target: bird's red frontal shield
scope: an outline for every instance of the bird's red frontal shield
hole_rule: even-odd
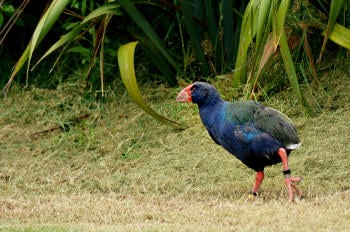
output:
[[[191,89],[193,84],[192,84],[188,86],[181,91],[179,93],[176,99],[176,101],[181,102],[192,102]]]

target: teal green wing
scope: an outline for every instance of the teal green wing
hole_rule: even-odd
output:
[[[276,110],[269,107],[265,107],[261,105],[261,106],[256,108],[254,115],[254,120],[257,128],[273,136],[288,148],[293,149],[300,143],[299,138],[297,132],[290,119],[286,116],[280,112]]]

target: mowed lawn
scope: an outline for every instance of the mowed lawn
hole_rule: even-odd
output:
[[[7,97],[0,100],[0,231],[7,231],[306,231],[349,231],[350,225],[350,87],[349,73],[331,72],[321,77],[325,91],[316,91],[313,97],[308,97],[319,104],[321,111],[315,116],[309,116],[295,101],[289,91],[273,96],[265,103],[287,114],[296,123],[303,145],[290,155],[290,165],[293,175],[304,177],[299,185],[305,196],[294,203],[288,202],[288,195],[284,183],[280,164],[266,168],[265,180],[257,199],[247,197],[254,181],[255,173],[221,148],[213,143],[201,124],[195,104],[179,104],[174,100],[179,89],[144,87],[143,91],[155,110],[187,125],[188,129],[180,131],[158,123],[138,109],[123,90],[110,91],[106,100],[91,99],[80,92],[80,85],[63,85],[57,91],[34,88],[23,91],[14,89]]]

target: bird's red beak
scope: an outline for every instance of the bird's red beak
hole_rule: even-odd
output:
[[[179,93],[176,99],[176,101],[181,102],[192,102],[191,89],[193,85],[194,84],[192,84],[188,86],[181,91]]]

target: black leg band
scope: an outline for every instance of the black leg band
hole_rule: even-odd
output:
[[[284,170],[283,173],[285,178],[287,178],[291,176],[291,171],[289,168],[288,170]]]
[[[252,191],[249,193],[254,196],[257,196],[257,193]]]

